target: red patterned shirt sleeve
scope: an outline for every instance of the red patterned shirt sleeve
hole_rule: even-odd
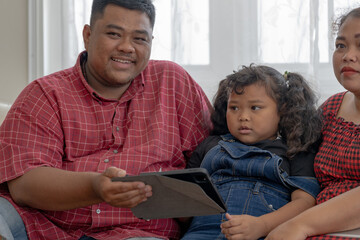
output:
[[[119,101],[104,99],[93,91],[81,74],[80,57],[74,67],[34,81],[25,88],[13,105],[0,129],[0,155],[4,164],[0,165],[1,184],[22,175],[31,169],[41,166],[47,166],[72,171],[85,171],[102,172],[110,166],[115,166],[126,170],[128,174],[138,174],[142,172],[185,168],[185,154],[189,156],[199,143],[208,136],[210,127],[209,102],[201,88],[179,65],[165,61],[150,61],[147,67],[139,76],[135,78],[129,88]],[[179,237],[179,228],[173,219],[163,219],[148,221],[137,219],[129,209],[114,208],[104,203],[77,209],[53,212],[22,208],[13,203],[23,218],[30,239],[41,239],[45,236],[51,239],[75,239],[85,234],[98,239],[125,239],[129,237],[148,237],[152,236],[172,239]],[[0,184],[0,195],[11,200],[6,185]]]

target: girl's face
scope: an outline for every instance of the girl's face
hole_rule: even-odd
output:
[[[335,42],[335,50],[333,54],[333,67],[335,75],[340,84],[346,89],[360,96],[360,18],[350,17],[342,24],[339,30],[338,35]]]
[[[278,126],[280,119],[276,103],[267,93],[265,87],[258,84],[253,84],[244,88],[243,93],[239,95],[234,92],[230,94],[228,101],[227,114],[226,112],[227,123],[230,133],[240,141],[245,144],[252,144],[267,139],[274,140],[277,136]]]

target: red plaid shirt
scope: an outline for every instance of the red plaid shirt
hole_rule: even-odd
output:
[[[323,136],[323,141],[316,156],[314,163],[314,170],[322,189],[317,198],[317,205],[360,185],[360,140],[359,136],[360,130],[360,126],[356,125],[352,122],[347,122],[342,119],[336,117],[346,91],[335,95],[330,98],[322,105],[323,113],[323,120],[324,124],[322,132]],[[313,240],[318,239],[326,240],[335,239],[357,239],[355,238],[347,238],[327,235],[308,238]]]
[[[0,167],[1,183],[11,180],[22,175],[31,169],[41,166],[47,166],[72,171],[85,171],[102,172],[110,166],[114,166],[124,169],[130,174],[138,174],[142,172],[185,168],[184,152],[189,155],[208,134],[210,124],[209,111],[209,102],[202,90],[188,74],[179,66],[171,62],[163,61],[149,61],[148,66],[132,83],[119,101],[105,99],[97,95],[87,83],[82,74],[80,64],[81,54],[74,67],[36,80],[25,88],[13,105],[0,129],[0,156],[3,163]],[[132,237],[143,237],[150,236],[173,239],[179,237],[179,227],[173,219],[163,219],[146,221],[135,218],[129,208],[115,208],[103,203],[73,210],[52,212],[19,207],[13,203],[24,221],[29,239],[79,239],[83,234],[98,239],[117,240]],[[0,184],[0,196],[10,199],[6,184]]]

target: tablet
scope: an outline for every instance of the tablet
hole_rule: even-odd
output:
[[[160,172],[149,172],[134,176],[118,177],[113,178],[112,181],[118,181],[127,182],[140,181],[152,186],[153,192],[153,196],[149,198],[146,202],[140,204],[132,210],[135,216],[145,219],[185,217],[198,216],[225,213],[227,209],[223,200],[218,192],[216,187],[212,182],[207,170],[203,168],[193,168],[189,169],[185,169]]]
[[[222,198],[219,194],[216,187],[211,180],[210,176],[205,168],[192,168],[188,169],[184,169],[176,170],[161,172],[157,172],[143,173],[139,175],[141,176],[152,175],[159,175],[173,178],[189,182],[195,183],[201,187],[208,196],[212,199],[221,207],[225,210],[226,210],[226,206]],[[136,178],[136,176],[130,176],[130,180],[132,177]]]

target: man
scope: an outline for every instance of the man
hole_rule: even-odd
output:
[[[150,0],[94,0],[92,10],[90,24],[84,27],[83,36],[86,51],[80,54],[75,66],[34,81],[25,88],[13,105],[0,129],[0,157],[3,162],[0,166],[0,225],[9,226],[8,231],[20,239],[44,239],[173,239],[179,238],[179,227],[174,219],[163,219],[146,221],[135,218],[130,209],[152,196],[151,187],[139,182],[111,182],[112,177],[138,174],[144,172],[185,168],[186,160],[195,148],[208,134],[210,124],[209,117],[209,102],[201,89],[181,67],[169,61],[149,61],[155,17],[154,7]],[[10,221],[21,222],[16,227]]]

